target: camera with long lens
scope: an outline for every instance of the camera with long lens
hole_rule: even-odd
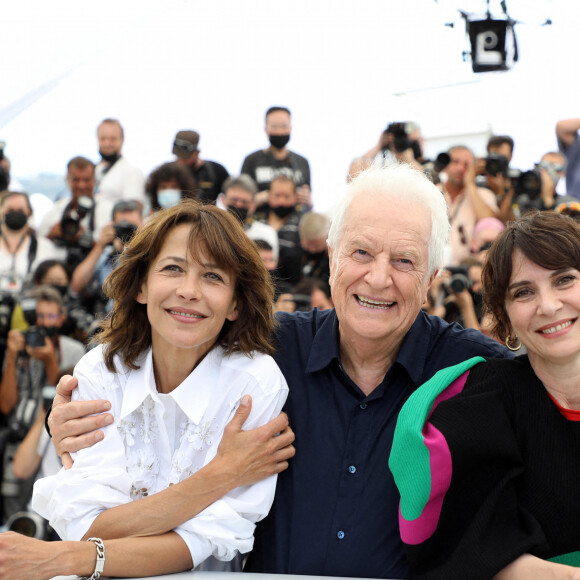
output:
[[[516,217],[523,215],[527,211],[533,209],[543,209],[542,201],[540,196],[542,188],[542,176],[538,167],[524,172],[516,170],[510,174],[514,190],[514,197],[513,204]]]
[[[399,122],[395,122],[389,124],[385,130],[385,133],[389,133],[393,135],[393,147],[396,153],[402,153],[408,149],[412,149],[415,159],[419,159],[421,156],[421,148],[418,140],[409,139],[409,135],[416,126],[414,123]]]
[[[87,196],[80,196],[77,201],[77,207],[75,210],[71,210],[64,215],[61,220],[61,227],[62,235],[65,240],[69,240],[75,237],[78,233],[80,229],[80,223],[85,216],[94,208],[94,200]]]
[[[115,235],[125,244],[129,242],[133,236],[137,228],[135,224],[131,223],[126,220],[122,220],[114,225]]]
[[[469,277],[468,268],[464,266],[449,266],[444,269],[451,273],[451,277],[444,282],[443,287],[447,295],[460,293],[467,289],[468,291],[472,286],[472,279]]]
[[[11,516],[6,523],[6,527],[7,531],[12,531],[23,535],[41,540],[49,539],[49,526],[47,521],[35,512],[23,511],[19,511]]]
[[[509,163],[508,158],[502,155],[496,154],[489,154],[485,159],[485,171],[488,175],[495,176],[499,174],[505,175],[507,171]]]

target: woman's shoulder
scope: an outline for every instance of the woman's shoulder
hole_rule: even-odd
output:
[[[76,365],[74,369],[74,374],[79,380],[79,387],[87,387],[89,383],[92,388],[100,388],[110,392],[115,390],[125,383],[131,371],[122,361],[120,357],[116,356],[114,358],[115,371],[112,371],[107,368],[105,361],[104,352],[106,345],[99,344],[87,352]]]
[[[530,381],[537,381],[535,374],[529,362],[527,355],[523,355],[512,359],[496,359],[494,358],[486,359],[485,363],[478,364],[471,369],[467,377],[464,391],[464,395],[477,394],[505,392],[506,394],[513,393],[521,389],[529,389]]]
[[[222,369],[227,369],[241,375],[250,376],[260,384],[266,381],[270,382],[274,379],[281,382],[285,385],[286,383],[280,369],[277,364],[271,356],[261,353],[255,351],[249,354],[234,352],[228,356],[224,355],[222,350],[222,353],[220,365]]]
[[[273,358],[269,355],[254,351],[250,353],[245,353],[235,352],[229,355],[222,355],[222,366],[234,368],[250,373],[270,372],[275,371],[280,372],[279,368]]]

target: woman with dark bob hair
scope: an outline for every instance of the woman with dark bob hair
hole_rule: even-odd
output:
[[[189,170],[185,167],[180,165],[176,162],[169,162],[161,165],[154,169],[149,175],[146,182],[145,189],[146,194],[150,201],[151,209],[153,213],[162,209],[166,209],[175,206],[183,199],[190,199],[199,200],[195,182]]]
[[[411,396],[400,413],[389,463],[401,494],[400,529],[414,579],[487,579],[580,578],[580,341],[580,226],[570,218],[550,212],[534,212],[510,224],[492,245],[483,272],[484,303],[495,319],[495,332],[512,352],[524,345],[528,353],[512,359],[486,360],[478,357],[439,372]]]
[[[138,527],[131,529],[131,518],[147,498],[196,474],[216,456],[222,434],[238,408],[252,400],[251,414],[244,424],[245,430],[263,425],[279,414],[287,395],[287,384],[271,356],[270,338],[274,325],[272,309],[273,287],[256,248],[234,216],[213,206],[186,201],[175,207],[159,212],[139,228],[103,287],[113,302],[112,312],[96,346],[75,366],[79,399],[109,399],[114,420],[99,443],[75,454],[73,467],[36,483],[32,507],[48,519],[61,538],[72,541],[47,544],[25,537],[6,539],[21,550],[15,551],[0,541],[0,573],[11,553],[16,553],[10,578],[50,578],[57,574],[78,574],[98,578],[101,572],[108,576],[148,576],[190,569],[240,570],[238,554],[252,550],[254,523],[266,516],[272,503],[276,481],[275,476],[219,494],[221,498],[195,512],[170,517],[171,506],[155,514],[151,523],[144,514]]]

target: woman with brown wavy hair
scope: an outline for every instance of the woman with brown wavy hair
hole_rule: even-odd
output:
[[[271,357],[270,337],[274,324],[272,309],[273,289],[257,250],[236,219],[223,210],[189,201],[155,215],[138,230],[103,287],[115,305],[103,331],[98,337],[98,346],[89,352],[74,369],[79,383],[77,399],[108,398],[114,418],[101,443],[75,454],[73,468],[39,481],[34,493],[34,506],[65,540],[90,540],[86,542],[50,543],[51,563],[40,557],[47,548],[28,538],[20,540],[20,559],[29,562],[34,553],[34,578],[50,578],[57,573],[118,576],[152,575],[191,569],[234,569],[236,555],[252,549],[254,523],[267,514],[274,496],[275,476],[229,492],[194,517],[184,515],[182,521],[152,536],[146,521],[141,534],[127,529],[106,514],[109,509],[146,498],[188,478],[212,460],[227,423],[248,394],[252,399],[252,412],[244,428],[261,426],[279,413],[287,395],[286,381]]]

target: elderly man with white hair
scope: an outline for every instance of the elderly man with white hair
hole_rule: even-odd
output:
[[[328,238],[331,274],[330,281],[335,309],[279,315],[276,359],[290,387],[285,410],[295,434],[296,456],[279,476],[275,501],[269,516],[257,525],[254,548],[244,569],[255,572],[362,577],[405,578],[408,572],[398,532],[398,493],[387,464],[398,412],[411,393],[437,371],[475,355],[498,357],[511,356],[504,347],[479,333],[425,314],[421,309],[428,288],[442,264],[449,231],[446,203],[440,191],[420,172],[402,164],[388,167],[372,166],[350,182],[336,210]],[[98,409],[98,402],[69,403],[62,396],[56,400],[50,424],[59,453],[91,444],[96,434],[85,435],[103,425],[106,415],[81,418]],[[181,483],[170,488],[172,514],[190,503],[197,494]],[[155,513],[161,528],[169,494],[162,505],[144,504],[139,515],[149,523]],[[59,390],[66,395],[72,385],[63,383]],[[124,531],[139,535],[139,526]]]

